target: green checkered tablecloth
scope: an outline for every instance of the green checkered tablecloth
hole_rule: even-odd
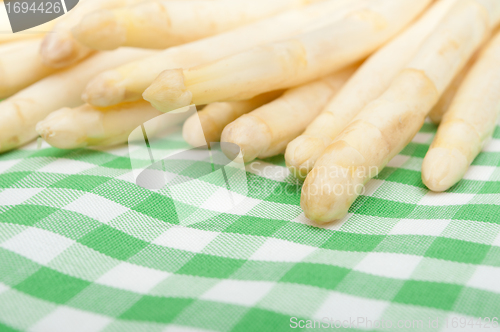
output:
[[[309,330],[342,325],[357,330],[395,330],[399,328],[418,331],[499,331],[494,318],[500,315],[500,127],[496,128],[494,139],[474,162],[464,180],[445,194],[432,194],[421,182],[420,166],[436,128],[427,122],[418,135],[367,187],[366,193],[355,202],[346,218],[338,223],[319,228],[308,223],[299,208],[300,186],[286,173],[282,156],[259,162],[248,168],[249,187],[245,204],[234,213],[223,213],[187,226],[177,225],[173,199],[164,193],[147,190],[134,184],[127,147],[63,151],[43,145],[39,150],[36,143],[0,156],[0,331],[267,331],[281,331],[307,325]],[[254,172],[263,167],[275,170],[273,174]]]

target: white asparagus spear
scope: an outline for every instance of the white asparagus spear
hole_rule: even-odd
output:
[[[431,146],[424,159],[422,167],[422,180],[427,187],[434,191],[445,191],[462,179],[471,163],[479,153],[487,141],[491,138],[500,114],[500,68],[499,64],[500,54],[500,32],[495,37],[488,45],[468,74],[459,89],[450,108],[445,114]]]
[[[288,40],[265,45],[207,64],[184,70],[177,69],[164,71],[143,94],[144,99],[150,101],[155,108],[165,112],[191,104],[204,104],[216,101],[223,101],[247,99],[264,92],[299,85],[327,75],[365,57],[382,45],[401,30],[429,4],[431,0],[372,0],[365,7],[325,27],[300,35]]]
[[[218,102],[210,104],[196,114],[187,119],[183,127],[183,137],[191,146],[202,146],[212,142],[219,142],[221,138],[222,130],[229,124],[241,116],[256,109],[261,106],[270,102],[281,95],[284,91],[274,91],[254,97],[248,100],[232,102]]]
[[[475,63],[479,54],[482,52],[483,48],[488,44],[489,40],[486,40],[483,44],[481,48],[472,56],[464,67],[457,75],[450,84],[434,107],[430,111],[428,116],[434,124],[439,125],[444,115],[448,110],[453,101],[458,90],[459,89],[468,73]]]
[[[363,191],[363,185],[382,170],[388,162],[408,144],[421,127],[428,113],[455,76],[463,67],[490,32],[491,27],[498,22],[497,17],[490,17],[484,7],[474,0],[460,0],[453,8],[437,28],[424,43],[408,66],[401,72],[383,95],[366,106],[324,152],[308,175],[302,189],[301,206],[308,218],[319,223],[329,222],[344,217],[352,203]],[[495,9],[500,9],[500,1],[490,0]]]
[[[21,40],[19,41],[11,42],[3,44],[0,44],[0,56],[4,54],[6,54],[12,51],[16,51],[21,49],[29,40]]]
[[[151,106],[148,102],[142,101],[126,103],[104,109],[97,109],[87,104],[74,108],[64,108],[50,114],[36,125],[36,130],[46,142],[55,147],[63,149],[71,149],[97,145],[104,146],[118,144],[127,142],[128,137],[133,130],[145,122],[157,116],[163,114]]]
[[[443,116],[448,110],[455,96],[457,91],[462,83],[466,75],[470,69],[475,59],[472,57],[467,64],[453,80],[440,98],[438,102],[434,106],[429,113],[429,117],[432,122],[437,125],[441,122]]]
[[[175,68],[186,68],[213,61],[240,52],[258,45],[291,37],[299,33],[308,26],[322,17],[327,17],[334,20],[362,6],[367,1],[363,0],[326,0],[319,3],[307,6],[302,9],[292,10],[270,18],[218,35],[188,44],[170,48],[153,57],[144,59],[102,74],[96,77],[86,88],[83,98],[87,103],[95,106],[104,107],[117,104],[121,102],[141,100],[144,91],[163,70]]]
[[[43,78],[55,72],[55,69],[43,65],[39,55],[39,50],[41,39],[33,39],[31,40],[21,41],[7,44],[6,46],[0,46],[0,99],[5,98],[13,94]]]
[[[211,0],[194,0],[186,1],[164,0],[147,2],[143,4],[112,10],[101,10],[87,15],[73,30],[74,36],[82,43],[91,48],[101,50],[111,50],[123,46],[163,49],[171,46],[178,45],[221,33],[292,8],[305,5],[310,1],[300,0]]]
[[[235,120],[224,129],[221,140],[225,142],[230,142],[239,146],[243,154],[244,161],[249,162],[257,158],[267,158],[282,153],[289,142],[301,133],[305,128],[321,111],[330,98],[340,89],[354,72],[358,66],[351,66],[347,68],[320,80],[316,81],[288,90],[279,98]]]
[[[417,52],[419,47],[440,22],[457,0],[440,0],[433,5],[422,17],[392,41],[383,47],[365,61],[360,68],[339,92],[327,105],[324,110],[307,128],[303,134],[291,142],[287,147],[285,155],[286,164],[290,170],[297,178],[304,180],[313,167],[316,161],[331,142],[367,104],[381,95]]]
[[[72,35],[71,30],[87,14],[100,9],[109,9],[136,4],[145,1],[143,0],[81,0],[75,7],[61,18],[54,27],[51,33],[46,34],[40,49],[40,53],[43,61],[46,65],[56,68],[62,68],[74,64],[92,53],[92,50],[78,42]]]
[[[11,33],[0,33],[0,45],[2,45],[14,42],[32,39],[43,37],[44,33],[29,33],[25,32],[27,33],[15,33],[17,34]]]
[[[120,65],[152,54],[153,51],[125,48],[115,51],[98,54],[75,66],[47,77],[41,80],[0,103],[0,152],[6,151],[21,145],[33,139],[37,136],[34,126],[52,112],[63,107],[75,107],[83,103],[80,98],[81,92],[88,81],[98,73]]]

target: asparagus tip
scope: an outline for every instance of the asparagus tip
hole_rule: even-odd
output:
[[[191,104],[192,98],[192,94],[186,87],[184,83],[184,77],[182,69],[176,69],[172,70],[166,70],[160,74],[154,82],[147,88],[143,94],[143,98],[148,101],[157,109],[162,112],[168,112]]]
[[[285,155],[286,164],[293,175],[299,179],[304,180],[309,172],[312,170],[316,161],[328,145],[329,142],[326,142],[324,138],[308,135],[301,135],[288,144]]]
[[[263,122],[260,118],[247,114],[239,118],[225,127],[222,133],[221,140],[223,142],[229,142],[238,145],[242,151],[244,162],[249,162],[261,156],[261,153],[269,148],[270,143],[272,139],[272,135],[267,124]]]
[[[76,43],[69,33],[65,32],[56,31],[46,35],[42,42],[40,49],[40,53],[42,61],[46,66],[54,68],[62,68],[73,64],[79,57]]]
[[[99,75],[88,83],[82,95],[83,101],[95,107],[106,107],[115,105],[125,101],[126,96],[126,92],[123,86],[121,84],[120,86],[121,78],[120,74],[114,71],[108,71]],[[140,100],[140,96],[131,96],[129,92],[129,97],[136,97]]]
[[[72,31],[74,37],[82,44],[90,48],[100,50],[113,50],[124,44],[126,40],[126,30],[115,17],[112,11],[108,10],[100,10],[85,16],[82,20]]]
[[[465,173],[469,165],[469,164],[465,156],[457,149],[450,150],[445,148],[436,147],[430,149],[424,159],[422,166],[422,180],[429,189],[436,192],[441,192],[447,190],[461,179]]]
[[[82,122],[74,121],[71,114],[73,109],[69,108],[63,108],[50,114],[43,120],[38,122],[35,129],[38,134],[49,144],[54,147],[62,149],[70,149],[83,147],[87,146],[84,141],[79,141],[78,138],[86,136],[84,134],[85,130],[81,127]]]
[[[323,170],[317,169],[313,169],[308,175],[302,188],[300,204],[307,218],[318,224],[326,224],[341,219],[347,215],[349,207],[352,203],[353,196],[343,190],[349,186],[351,180],[348,176],[344,177],[339,177],[333,180],[324,175]],[[342,167],[336,166],[340,169]]]

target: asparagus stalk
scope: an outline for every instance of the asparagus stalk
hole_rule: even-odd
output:
[[[89,80],[98,73],[103,71],[152,54],[152,51],[125,48],[111,52],[98,54],[77,65],[47,77],[41,80],[0,103],[0,152],[6,151],[19,146],[37,137],[35,129],[36,124],[52,112],[63,107],[75,107],[83,103],[80,98],[81,92]]]
[[[123,46],[163,49],[218,34],[275,14],[285,10],[306,5],[309,1],[299,0],[214,0],[210,1],[202,0],[179,1],[171,0],[162,1],[152,1],[133,6],[109,10],[101,10],[87,15],[73,30],[74,36],[83,44],[92,49],[105,50],[111,50]]]
[[[222,134],[222,141],[234,143],[240,147],[245,162],[249,162],[257,158],[267,158],[282,153],[289,142],[300,134],[305,128],[321,111],[330,98],[342,87],[358,66],[352,66],[325,78],[289,90],[281,97],[237,119],[226,127]]]
[[[0,99],[5,98],[23,89],[41,79],[55,72],[55,69],[45,66],[42,62],[39,55],[39,50],[41,39],[32,39],[30,40],[20,41],[4,45],[0,45]]]
[[[323,18],[333,21],[362,6],[367,0],[327,0],[307,6],[302,9],[291,10],[281,14],[228,32],[198,41],[165,50],[156,56],[132,63],[104,73],[96,77],[86,88],[83,97],[86,102],[94,106],[103,107],[117,104],[121,102],[141,100],[144,91],[163,70],[175,68],[187,68],[219,59],[248,49],[258,45],[291,37],[299,33],[313,23]]]
[[[65,15],[61,17],[51,32],[46,35],[41,46],[40,51],[44,64],[54,68],[62,68],[74,64],[92,53],[92,50],[88,48],[76,40],[71,33],[71,29],[87,14],[96,10],[116,8],[122,6],[126,6],[138,3],[146,0],[87,0],[81,2]]]
[[[446,112],[431,146],[424,159],[422,167],[422,179],[428,188],[434,191],[445,191],[462,179],[471,163],[479,153],[486,142],[491,138],[500,114],[500,68],[497,63],[500,58],[500,33],[497,33],[466,76],[455,97],[448,112]]]
[[[143,97],[164,113],[190,104],[204,104],[216,101],[223,101],[247,99],[264,92],[299,85],[324,76],[353,63],[369,55],[401,30],[426,8],[431,0],[373,0],[368,3],[366,7],[326,26],[300,35],[288,40],[262,46],[207,64],[184,70],[168,70],[162,73],[144,93]]]
[[[471,58],[461,71],[457,75],[450,84],[441,97],[438,102],[431,110],[428,115],[430,119],[434,124],[439,125],[444,115],[449,109],[455,97],[458,90],[462,84],[466,76],[476,61],[477,57],[481,50],[480,48]]]
[[[462,0],[457,3],[433,33],[428,38],[408,66],[401,72],[383,95],[370,103],[357,115],[346,129],[328,146],[307,177],[302,190],[301,205],[307,217],[319,223],[329,222],[344,217],[353,202],[363,191],[363,185],[382,170],[387,163],[408,144],[421,127],[427,115],[457,73],[461,70],[468,60],[498,22],[496,14],[500,8],[500,1],[494,0],[485,3],[495,10],[489,11],[477,0]]]
[[[74,108],[63,108],[50,114],[36,125],[36,130],[46,142],[55,147],[63,149],[69,149],[80,148],[97,145],[103,146],[123,143],[127,142],[128,137],[132,131],[143,123],[159,115],[163,114],[155,109],[148,103],[144,101],[126,103],[108,108],[104,110],[95,108],[87,104]]]
[[[440,0],[431,7],[422,17],[393,40],[386,45],[369,58],[331,101],[327,105],[324,110],[307,128],[304,133],[289,144],[286,150],[285,157],[288,168],[297,178],[304,180],[313,167],[316,161],[331,142],[368,103],[377,98],[386,90],[397,75],[409,62],[417,52],[419,47],[435,28],[456,2],[456,0]]]
[[[183,127],[183,137],[191,146],[201,146],[207,143],[216,142],[220,141],[223,129],[229,124],[244,114],[250,112],[275,99],[282,94],[282,91],[273,91],[255,97],[249,100],[232,102],[218,102],[207,105],[204,109],[186,120]]]

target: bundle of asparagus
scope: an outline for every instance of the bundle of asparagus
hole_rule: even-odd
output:
[[[161,114],[192,103],[207,106],[183,124],[183,138],[194,147],[217,141],[238,144],[246,162],[283,153],[288,167],[296,177],[303,180],[301,205],[307,217],[319,223],[329,222],[343,217],[368,181],[411,141],[428,115],[440,126],[422,166],[422,180],[432,191],[445,191],[459,181],[492,133],[500,111],[500,32],[487,42],[500,20],[500,0],[296,0],[258,1],[240,0],[84,0],[66,15],[52,23],[52,33],[0,39],[0,98],[9,98],[0,103],[0,152],[15,148],[41,135],[50,145],[65,149],[124,143],[135,128]]]
[[[396,34],[403,28],[429,4],[431,0],[401,0],[397,1],[373,0],[367,3],[365,7],[350,13],[341,19],[314,30],[296,36],[291,39],[265,45],[207,64],[184,70],[179,69],[164,71],[143,94],[144,98],[161,111],[169,111],[192,103],[203,104],[223,100],[241,100],[250,98],[266,91],[282,88],[287,88],[302,84],[346,66],[367,56]]]
[[[137,49],[129,49],[125,48],[108,53],[98,54],[75,66],[49,76],[24,89],[0,103],[0,152],[9,150],[32,140],[38,136],[35,129],[37,123],[42,120],[52,112],[63,107],[75,107],[83,103],[80,97],[81,92],[89,80],[98,73],[125,63],[150,55],[152,51]]]
[[[499,20],[500,1],[470,1],[458,1],[445,18],[426,40],[412,60],[397,76],[386,91],[378,98],[369,103],[325,150],[307,177],[302,190],[301,205],[307,217],[318,222],[327,222],[341,218],[346,215],[349,208],[362,191],[363,185],[380,172],[387,163],[409,143],[423,124],[426,116],[438,100],[453,78],[462,68]]]
[[[324,18],[332,22],[365,4],[365,0],[326,0],[317,4],[308,6],[302,10],[291,10],[264,20],[221,34],[195,42],[168,49],[155,56],[120,67],[97,76],[93,81],[89,83],[83,94],[83,99],[89,104],[100,107],[110,106],[129,101],[136,101],[142,99],[142,94],[161,72],[167,69],[186,68],[214,61],[246,50],[255,46],[291,37],[299,33],[318,20]]]
[[[331,142],[367,104],[382,94],[389,86],[399,72],[410,60],[426,37],[430,34],[456,1],[457,0],[445,0],[439,2],[425,13],[421,18],[392,41],[380,49],[367,60],[337,95],[326,106],[323,111],[306,129],[303,134],[289,144],[285,155],[287,164],[292,173],[300,179],[304,179],[313,167],[316,161]]]
[[[214,0],[210,1],[200,0],[185,1],[167,0],[165,1],[149,1],[138,5],[110,10],[100,10],[88,15],[74,28],[73,33],[78,40],[90,48],[102,50],[114,49],[120,46],[128,46],[163,49],[170,46],[182,44],[230,30],[235,28],[272,15],[284,10],[305,5],[309,3],[302,0],[255,0],[251,1],[243,0]],[[321,0],[310,0],[309,2],[313,2]]]

